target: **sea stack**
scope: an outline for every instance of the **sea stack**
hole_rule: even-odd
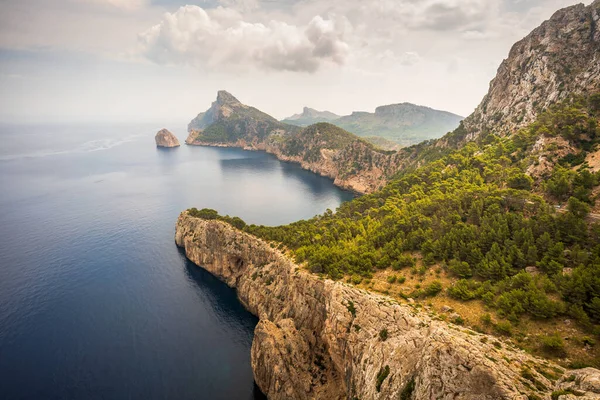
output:
[[[162,129],[156,134],[155,139],[157,147],[162,147],[169,148],[181,146],[176,136],[167,129]]]

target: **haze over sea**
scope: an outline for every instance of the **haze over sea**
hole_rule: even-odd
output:
[[[251,223],[275,225],[313,216],[352,198],[351,194],[335,188],[332,182],[261,152],[250,152],[234,149],[183,146],[165,150],[155,148],[153,135],[161,126],[150,125],[28,125],[5,125],[0,125],[0,347],[0,399],[250,399],[260,395],[254,385],[250,363],[250,347],[256,319],[241,307],[233,290],[190,262],[174,244],[174,226],[179,213],[188,207],[215,208],[222,214],[236,215]],[[185,128],[172,129],[183,144]]]

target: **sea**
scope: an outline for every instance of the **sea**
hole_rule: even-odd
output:
[[[184,145],[185,126],[173,129],[183,146],[175,149],[156,148],[153,135],[162,127],[155,124],[99,124],[0,124],[0,399],[258,399],[263,397],[254,382],[250,362],[250,348],[257,319],[243,308],[233,290],[188,260],[174,242],[175,224],[180,212],[190,207],[211,208],[256,224],[277,225],[308,218],[337,207],[354,196],[335,187],[331,181],[261,152]]]

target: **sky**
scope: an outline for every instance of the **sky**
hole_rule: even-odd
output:
[[[343,115],[356,111],[372,111],[379,105],[410,102],[456,113],[463,116],[469,115],[482,99],[501,61],[507,56],[511,46],[559,9],[576,3],[570,0],[152,0],[0,0],[0,122],[153,122],[186,123],[198,113],[206,110],[221,89],[227,90],[244,103],[254,106],[280,119],[299,112],[306,106]]]

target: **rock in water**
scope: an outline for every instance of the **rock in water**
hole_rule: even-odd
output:
[[[157,133],[155,137],[156,145],[159,147],[164,147],[168,148],[181,146],[176,136],[172,133],[166,129],[162,129]]]

